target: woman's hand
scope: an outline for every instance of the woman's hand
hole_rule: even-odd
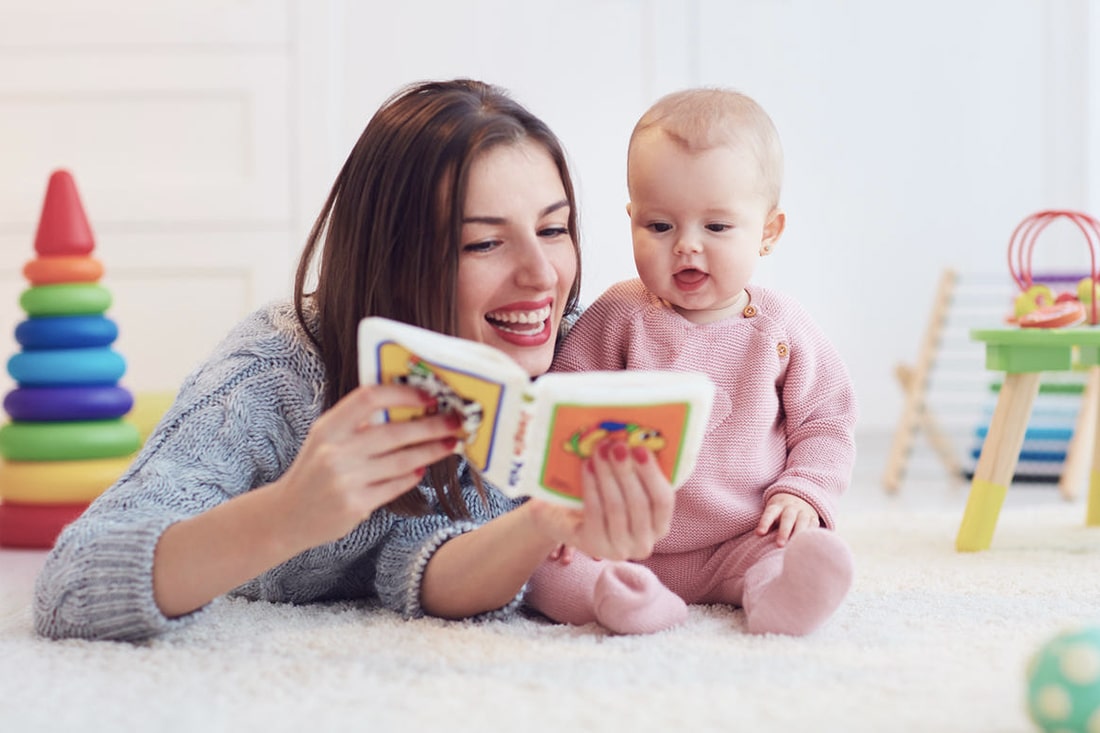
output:
[[[561,553],[563,544],[592,556],[611,560],[640,559],[650,555],[657,540],[666,534],[671,524],[674,492],[660,470],[652,453],[642,448],[629,449],[621,443],[606,442],[584,464],[582,485],[584,506],[574,509],[534,498],[474,530],[445,542],[428,561],[421,589],[421,604],[427,613],[448,618],[464,618],[502,607],[511,601],[539,564],[548,561],[566,562]]]
[[[582,509],[571,509],[536,500],[531,500],[534,519],[540,531],[592,556],[612,560],[642,559],[650,555],[656,542],[668,532],[671,523],[674,501],[674,490],[662,474],[654,456],[649,450],[639,447],[629,448],[621,442],[604,441],[585,463],[582,473],[583,505]]]
[[[413,388],[396,385],[365,385],[352,391],[321,416],[312,427],[291,467],[271,488],[279,492],[286,528],[304,549],[343,537],[377,509],[414,487],[428,466],[452,453],[461,430],[457,415],[437,415],[409,421],[383,423],[375,422],[375,417],[383,410],[402,407],[424,407],[430,399]]]

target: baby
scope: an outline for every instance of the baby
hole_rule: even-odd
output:
[[[557,371],[656,369],[705,372],[718,387],[703,450],[693,473],[678,491],[672,529],[641,562],[608,562],[577,554],[570,563],[549,559],[532,575],[526,598],[531,606],[555,621],[577,624],[597,622],[615,633],[650,633],[684,621],[688,603],[722,603],[743,607],[749,633],[809,634],[828,620],[844,599],[852,583],[853,563],[847,544],[834,532],[836,502],[850,479],[855,453],[853,431],[858,409],[845,362],[802,307],[793,298],[749,283],[759,259],[772,253],[784,230],[786,217],[779,205],[783,153],[773,121],[753,99],[734,91],[707,88],[677,92],[660,99],[636,124],[629,143],[627,173],[634,258],[640,278],[614,285],[588,308],[567,338],[552,367]],[[626,459],[626,446],[602,443],[603,456]]]

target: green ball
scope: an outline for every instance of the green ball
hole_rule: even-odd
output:
[[[1031,719],[1046,733],[1100,733],[1100,626],[1065,631],[1052,638],[1039,649],[1028,665],[1028,709]]]

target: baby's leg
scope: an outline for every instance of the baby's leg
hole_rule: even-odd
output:
[[[532,607],[557,622],[581,625],[595,621],[614,633],[625,634],[651,633],[671,627],[686,619],[687,604],[663,585],[650,570],[634,563],[597,561],[578,552],[569,564],[551,560],[544,561],[531,577],[525,598]]]
[[[775,550],[761,558],[746,571],[742,603],[746,616],[747,628],[750,633],[774,633],[794,635],[805,635],[820,627],[836,610],[849,590],[853,575],[853,565],[851,553],[845,542],[832,531],[816,528],[796,532],[785,547]]]

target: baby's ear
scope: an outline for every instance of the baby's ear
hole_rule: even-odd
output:
[[[763,237],[761,243],[760,256],[765,256],[769,254],[773,251],[785,229],[786,217],[785,212],[776,206],[769,214],[763,230]]]

